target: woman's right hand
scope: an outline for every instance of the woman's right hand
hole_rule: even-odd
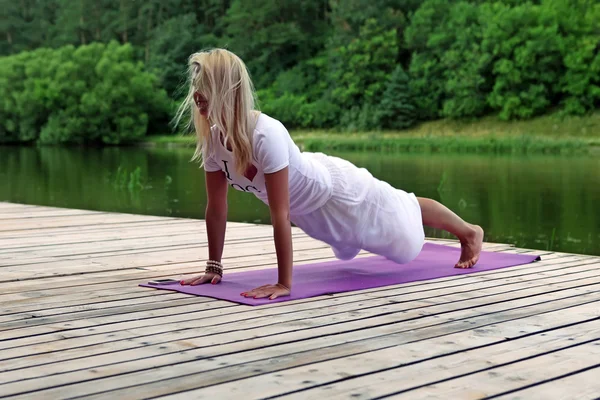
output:
[[[191,286],[208,283],[209,282],[212,284],[217,284],[221,281],[221,277],[217,274],[213,273],[205,273],[205,274],[197,276],[187,279],[180,281],[181,285],[191,285]]]

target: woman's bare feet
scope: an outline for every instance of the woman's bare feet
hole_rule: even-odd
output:
[[[468,223],[442,204],[434,200],[425,198],[417,197],[418,201],[421,208],[423,223],[428,226],[445,230],[455,235],[460,240],[462,249],[460,259],[456,265],[455,263],[455,268],[470,268],[478,262],[482,247],[484,232],[480,226]]]
[[[481,226],[469,224],[471,229],[469,234],[462,238],[460,238],[461,244],[461,254],[459,262],[454,267],[464,269],[473,267],[479,259],[480,253],[482,249],[482,245],[484,236],[484,232]]]

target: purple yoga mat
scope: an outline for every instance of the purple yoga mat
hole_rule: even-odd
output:
[[[460,249],[442,245],[426,243],[418,257],[408,264],[397,264],[380,256],[359,257],[349,261],[332,261],[294,266],[293,277],[293,288],[291,296],[278,298],[274,300],[245,298],[240,293],[263,285],[277,282],[277,268],[233,273],[226,273],[222,282],[217,285],[208,284],[193,286],[182,286],[178,284],[162,286],[155,286],[144,284],[140,286],[220,299],[253,306],[293,300],[329,294],[373,288],[451,276],[468,274],[530,263],[541,258],[536,255],[528,255],[488,252],[482,252],[478,263],[472,269],[461,269],[453,268],[460,256]]]

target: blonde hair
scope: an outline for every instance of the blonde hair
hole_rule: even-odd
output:
[[[189,89],[186,97],[180,106],[176,116],[177,124],[185,113],[190,112],[190,120],[188,124],[188,130],[193,125],[197,138],[196,150],[192,159],[202,161],[203,146],[207,146],[208,155],[214,150],[211,132],[211,126],[217,130],[219,140],[223,134],[223,144],[231,148],[234,158],[236,171],[242,175],[251,162],[252,156],[252,133],[259,113],[256,109],[256,94],[247,69],[243,61],[233,53],[224,49],[212,49],[192,54],[189,58]],[[202,117],[194,100],[195,91],[208,100],[208,107],[207,118]]]

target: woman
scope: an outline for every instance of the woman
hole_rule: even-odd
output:
[[[190,90],[178,113],[177,121],[189,111],[197,136],[197,146],[194,158],[202,161],[206,177],[207,202],[205,219],[208,239],[209,260],[204,274],[182,281],[184,285],[219,284],[223,274],[222,257],[227,216],[227,186],[255,195],[269,206],[278,266],[278,282],[270,283],[241,294],[246,297],[273,299],[289,295],[292,289],[292,251],[291,222],[312,237],[330,245],[338,259],[351,260],[362,250],[381,255],[400,264],[408,263],[418,255],[424,243],[423,224],[448,231],[460,239],[462,251],[455,268],[471,268],[479,259],[484,231],[478,226],[467,223],[447,208],[434,200],[417,197],[373,177],[366,169],[357,167],[345,160],[318,153],[302,153],[294,143],[285,127],[277,120],[255,110],[255,92],[245,65],[239,57],[223,48],[193,54],[190,58]]]

